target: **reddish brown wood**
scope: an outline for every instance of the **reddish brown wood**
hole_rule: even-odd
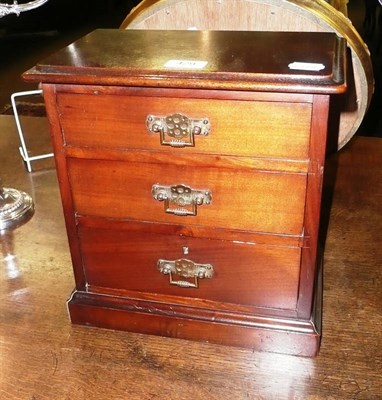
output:
[[[236,43],[238,33],[210,33],[209,68],[204,71],[169,71],[162,68],[163,59],[152,54],[152,33],[126,31],[120,34],[99,31],[39,65],[35,71],[27,74],[28,79],[42,80],[55,150],[55,155],[76,283],[76,289],[68,303],[71,320],[76,323],[182,338],[251,347],[256,349],[312,356],[319,350],[320,290],[317,256],[320,204],[330,93],[344,91],[342,53],[338,51],[338,41],[333,35],[295,34],[249,34],[254,43]],[[181,148],[160,145],[158,135],[147,131],[145,121],[148,114],[165,116],[180,112],[195,118],[210,117],[212,128],[210,135],[195,138],[195,147]],[[168,186],[182,184],[213,194],[211,204],[199,205],[195,216],[182,216],[165,213],[164,204],[153,198],[152,187],[156,184]],[[195,263],[210,263],[215,271],[211,278],[198,278],[198,288],[175,286],[157,268],[158,259],[172,260],[187,259]],[[314,38],[317,46],[306,61],[324,63],[325,71],[296,73],[285,68],[287,57],[302,57],[299,47],[306,49]],[[274,45],[276,36],[287,47],[276,50],[279,57],[248,57],[248,47],[262,56],[264,42]],[[192,51],[198,48],[203,32],[180,35],[193,43]],[[140,51],[151,64],[147,66],[140,55],[139,66],[129,52],[137,47],[138,40]],[[227,48],[245,61],[233,66],[226,56]],[[111,65],[111,56],[122,42],[127,46]],[[121,40],[111,51],[104,48],[116,34]],[[177,36],[174,32],[165,34],[170,40],[167,51],[174,51],[172,41]],[[174,281],[194,281],[174,272]],[[149,88],[148,82],[160,79],[160,88]],[[192,56],[182,45],[183,58]],[[73,49],[83,57],[72,58]],[[158,32],[155,41],[163,34]]]
[[[165,224],[158,222],[140,221],[136,220],[110,219],[105,219],[104,217],[86,216],[81,216],[81,225],[98,229],[102,228],[123,230],[141,230],[144,224],[144,230],[148,233],[182,236],[188,236],[200,238],[252,243],[279,246],[296,246],[301,247],[304,242],[303,234],[293,235],[277,234],[266,232],[248,231],[248,230],[221,228],[197,225],[192,226],[175,224]]]
[[[304,224],[304,243],[302,251],[301,273],[298,311],[300,318],[307,318],[312,312],[314,301],[314,286],[318,287],[321,284],[318,279],[317,271],[323,255],[318,253],[319,247],[318,238],[320,223],[321,198],[325,160],[326,140],[328,125],[329,99],[325,96],[315,96],[313,107],[310,142],[310,165],[308,175]]]
[[[337,68],[338,60],[344,56],[345,46],[344,40],[331,33],[321,33],[277,32],[207,31],[203,33],[196,31],[138,31],[104,30],[100,29],[93,32],[57,53],[38,63],[36,67],[24,75],[24,79],[31,81],[43,81],[55,83],[163,87],[168,87],[271,91],[281,92],[318,93],[340,93],[345,91],[344,78],[344,68]],[[208,61],[206,68],[169,68],[164,65],[171,60]],[[324,68],[315,71],[290,69],[288,64],[296,62],[321,63]]]
[[[60,117],[57,111],[56,98],[56,89],[54,85],[42,85],[45,104],[50,126],[50,132],[54,153],[60,192],[69,244],[75,280],[76,288],[84,288],[86,284],[86,278],[81,267],[82,260],[81,251],[77,238],[75,212],[73,205],[70,184],[67,178],[67,161],[62,151],[64,145],[61,130]]]
[[[350,399],[375,400],[381,397],[382,321],[381,270],[382,248],[378,241],[382,227],[382,139],[356,136],[343,150],[329,156],[326,169],[323,210],[331,214],[325,250],[324,275],[323,333],[319,356],[312,359],[255,351],[251,348],[245,349],[136,333],[102,329],[70,323],[65,302],[74,284],[57,182],[51,158],[33,163],[35,173],[29,174],[21,162],[18,149],[19,141],[13,116],[4,116],[0,117],[1,172],[4,185],[13,185],[33,195],[37,213],[28,223],[10,234],[2,236],[2,271],[0,275],[0,327],[1,369],[0,398],[16,400],[56,400],[145,399],[166,400],[171,399],[190,400],[251,399]],[[28,148],[50,150],[45,118],[23,117],[24,129],[29,136]],[[146,300],[155,301],[155,296],[147,296]],[[242,313],[251,314],[248,309],[241,308]],[[332,192],[332,207],[327,197]],[[13,252],[13,257],[7,256],[7,250]],[[126,225],[121,222],[116,229]]]
[[[190,163],[187,167],[179,167],[169,161],[161,164],[137,163],[130,163],[111,161],[75,159],[69,158],[68,163],[68,172],[76,212],[81,215],[139,220],[190,226],[200,226],[273,233],[298,235],[302,233],[306,184],[306,174],[292,174],[246,170],[206,168],[201,171]],[[188,217],[166,213],[164,202],[155,200],[152,194],[152,187],[157,184],[168,186],[184,184],[196,190],[210,191],[212,197],[211,204],[204,204],[197,207],[197,215]],[[292,186],[293,190],[288,196],[284,196]]]
[[[208,240],[183,236],[171,236],[160,234],[148,234],[143,226],[138,230],[131,229],[127,226],[125,230],[84,228],[79,228],[79,236],[84,257],[83,263],[86,273],[89,290],[94,286],[101,288],[111,288],[141,292],[170,295],[187,299],[192,306],[194,299],[212,300],[217,303],[209,306],[215,309],[219,308],[219,302],[244,305],[285,309],[296,309],[297,295],[300,267],[300,247],[281,247],[217,240]],[[201,264],[212,264],[215,274],[210,278],[198,279],[198,288],[182,288],[169,284],[169,276],[161,274],[157,267],[158,259],[174,260],[186,258]],[[190,249],[186,257],[183,253],[184,248]]]
[[[198,338],[206,342],[259,349],[266,351],[313,357],[318,354],[320,335],[311,321],[303,321],[293,324],[291,321],[273,318],[258,318],[254,317],[254,321],[248,321],[244,322],[242,316],[221,314],[217,312],[208,313],[205,309],[201,309],[202,316],[196,320],[195,315],[199,310],[191,309],[183,316],[177,312],[177,308],[161,311],[161,304],[148,305],[140,312],[134,311],[143,305],[128,299],[121,307],[108,297],[94,295],[90,296],[86,293],[77,292],[71,299],[69,306],[72,323],[85,324],[112,329],[125,330],[149,334],[164,335],[184,339],[194,340]]]
[[[249,101],[212,99],[198,99],[198,90],[181,100],[175,97],[179,92],[161,91],[161,96],[157,96],[158,90],[147,89],[140,92],[140,96],[131,95],[132,90],[126,89],[123,93],[99,95],[70,92],[58,93],[57,101],[66,145],[80,147],[128,149],[139,149],[165,151],[166,147],[161,146],[159,134],[148,133],[145,122],[148,115],[164,116],[180,112],[194,119],[208,118],[211,124],[211,133],[207,136],[196,137],[195,148],[184,148],[179,150],[180,154],[194,153],[245,156],[270,157],[280,159],[308,159],[309,139],[306,133],[310,126],[311,104],[304,102],[298,103],[280,102],[276,95],[268,101],[257,101],[253,98]],[[294,128],[286,131],[285,126],[292,126]],[[94,93],[100,93],[100,89],[95,88]],[[269,121],[270,114],[274,117]]]

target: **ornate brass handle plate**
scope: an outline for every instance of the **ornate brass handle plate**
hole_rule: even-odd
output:
[[[162,201],[164,202],[164,206],[165,212],[181,216],[185,216],[189,215],[193,216],[197,216],[197,206],[206,205],[210,204],[212,200],[212,195],[209,190],[193,189],[191,187],[181,184],[166,186],[156,184],[152,186],[152,195],[155,200]]]
[[[147,128],[150,133],[160,133],[160,141],[161,145],[168,145],[174,147],[185,147],[189,146],[193,147],[195,144],[194,135],[200,135],[207,136],[209,133],[211,128],[210,123],[208,118],[192,119],[181,113],[176,113],[168,116],[160,116],[148,115],[146,119],[146,124]]]
[[[157,265],[159,271],[165,275],[169,275],[170,280],[170,284],[186,288],[198,288],[198,279],[208,278],[212,278],[214,273],[213,266],[210,264],[199,264],[187,259],[180,259],[171,261],[162,259],[159,259]],[[174,280],[173,275],[178,275],[181,277],[187,279]]]

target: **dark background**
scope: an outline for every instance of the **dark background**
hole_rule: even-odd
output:
[[[0,112],[10,104],[11,93],[36,89],[36,85],[23,82],[21,78],[22,73],[33,66],[41,59],[74,41],[89,32],[97,28],[118,28],[134,6],[138,4],[140,0],[50,0],[40,7],[30,11],[20,13],[20,15],[10,14],[0,19]],[[13,0],[0,0],[0,3],[12,4]],[[18,0],[19,4],[26,3],[31,0]]]

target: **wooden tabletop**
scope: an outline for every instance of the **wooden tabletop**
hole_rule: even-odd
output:
[[[231,399],[382,399],[382,247],[380,243],[382,226],[382,139],[355,136],[342,150],[329,157],[324,193],[323,227],[327,226],[324,267],[323,330],[322,346],[319,356],[314,359],[255,352],[251,350],[70,325],[65,304],[74,284],[54,166],[52,159],[34,162],[35,173],[27,174],[18,152],[19,142],[12,117],[0,116],[0,172],[4,185],[25,190],[34,197],[37,212],[27,224],[1,238],[2,256],[0,280],[0,398],[16,400],[67,400],[118,399],[122,400],[175,399]],[[31,151],[49,150],[46,122],[43,118],[23,118]]]

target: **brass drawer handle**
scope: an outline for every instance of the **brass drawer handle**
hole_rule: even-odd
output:
[[[160,116],[148,115],[146,119],[146,124],[147,128],[150,133],[160,133],[160,141],[161,145],[168,145],[174,147],[185,147],[189,146],[193,147],[195,144],[194,135],[200,135],[207,136],[209,133],[211,128],[210,123],[208,118],[192,119],[185,115],[180,113],[176,113],[168,116]]]
[[[180,259],[171,261],[162,259],[159,259],[157,265],[158,269],[161,273],[165,275],[169,275],[169,279],[170,284],[186,288],[198,288],[198,279],[208,278],[212,278],[214,273],[213,266],[210,264],[199,264],[187,259]],[[174,280],[173,275],[178,275],[181,277],[187,279]],[[187,280],[188,277],[191,280]]]
[[[155,200],[162,201],[164,202],[164,206],[165,212],[181,216],[189,216],[187,215],[196,216],[197,214],[197,206],[206,205],[210,204],[212,200],[212,193],[208,190],[192,189],[191,187],[181,184],[169,186],[165,186],[157,184],[152,185],[152,195]]]

